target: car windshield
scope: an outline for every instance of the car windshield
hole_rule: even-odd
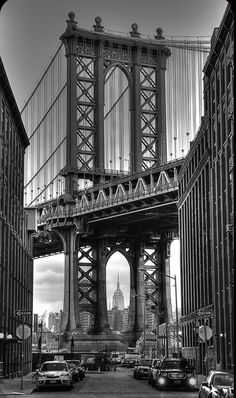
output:
[[[214,386],[229,387],[233,386],[233,375],[227,374],[216,374],[214,378],[214,383],[213,381]]]
[[[86,362],[89,363],[95,363],[95,358],[87,358]]]
[[[45,372],[48,371],[62,371],[67,370],[67,367],[65,363],[44,363],[41,368],[41,371]]]
[[[76,361],[68,361],[69,366],[72,367],[74,365],[78,367],[79,365],[80,367],[80,361],[78,360]]]
[[[144,366],[150,366],[152,362],[152,360],[150,359],[141,359],[138,363],[139,365]]]
[[[163,362],[161,367],[164,369],[184,369],[189,368],[189,366],[187,362],[185,361],[179,361],[175,360],[177,361],[165,361]]]

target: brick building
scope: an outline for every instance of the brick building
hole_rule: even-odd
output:
[[[0,360],[3,364],[3,373],[5,377],[21,371],[21,354],[22,344],[19,344],[22,340],[17,341],[16,329],[22,322],[22,317],[16,316],[16,311],[21,309],[32,311],[33,289],[33,265],[32,254],[29,230],[29,220],[23,206],[24,156],[25,150],[29,143],[6,73],[2,62],[0,58],[0,346]],[[23,346],[24,356],[24,373],[31,371],[31,335],[24,342]],[[23,321],[32,329],[32,316],[27,316]]]
[[[232,7],[228,5],[221,22],[220,27],[214,30],[211,41],[211,50],[203,70],[204,74],[204,115],[198,132],[187,155],[179,176],[179,200],[178,204],[181,252],[182,306],[183,346],[183,355],[188,357],[197,364],[198,371],[207,373],[213,367],[228,370],[232,369],[234,365],[233,312],[232,304],[233,290],[233,267],[234,263],[233,240],[234,233],[233,224],[234,209],[233,200],[234,185],[233,164],[234,151],[233,140],[234,131],[233,124],[233,106],[234,102],[233,81],[234,17]],[[208,337],[205,341],[200,337],[199,331],[202,327],[207,332]]]

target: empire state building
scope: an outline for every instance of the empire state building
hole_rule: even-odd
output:
[[[117,282],[117,288],[115,292],[114,291],[113,300],[113,308],[118,308],[116,309],[124,311],[124,297],[122,292],[120,288],[119,278],[119,274],[118,273]]]

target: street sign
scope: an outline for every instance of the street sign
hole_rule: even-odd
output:
[[[16,310],[16,316],[22,316],[25,315],[23,316],[32,315],[32,311],[28,310]]]
[[[203,311],[200,310],[198,311],[197,312],[197,316],[212,316],[213,313],[212,310],[204,310],[206,311],[202,310]]]
[[[64,361],[64,355],[54,355],[54,361]]]
[[[25,324],[24,325],[24,339],[27,339],[31,334],[31,330],[29,326]],[[20,325],[16,328],[16,334],[21,340],[23,337],[23,326],[22,324]]]
[[[203,325],[199,327],[199,337],[204,341],[209,340],[212,336],[212,329],[208,326]]]

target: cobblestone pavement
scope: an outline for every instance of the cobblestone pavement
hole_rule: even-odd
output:
[[[184,395],[187,398],[194,398],[198,396],[198,391],[192,392],[175,391],[161,392],[150,386],[146,380],[137,380],[133,378],[133,372],[131,369],[121,368],[118,367],[116,372],[87,372],[84,381],[79,381],[71,391],[56,390],[52,391],[34,391],[35,384],[32,384],[32,373],[24,377],[23,389],[21,389],[21,378],[8,379],[4,379],[4,383],[0,385],[0,396],[4,396],[6,398],[12,398],[17,395],[22,397],[28,397],[31,393],[33,398],[76,398],[128,398],[162,398],[174,397],[183,398]],[[204,376],[199,376],[199,382],[201,382]]]
[[[128,369],[117,368],[117,372],[111,372],[100,374],[87,375],[85,380],[77,387],[80,398],[91,398],[95,397],[112,398],[120,397],[125,398],[153,398],[158,396],[159,398],[164,397],[177,397],[182,398],[186,393],[188,397],[197,397],[198,393],[197,392],[187,393],[180,391],[162,392],[158,391],[147,383],[147,380],[137,380],[133,378],[133,371]]]

